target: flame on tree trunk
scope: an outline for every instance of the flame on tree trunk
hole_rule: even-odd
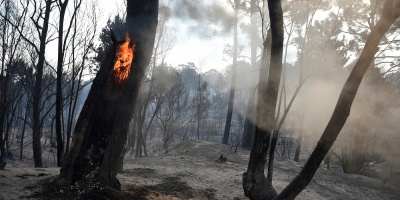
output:
[[[113,76],[113,83],[116,85],[121,85],[125,82],[128,77],[130,70],[132,62],[132,60],[134,57],[135,43],[132,47],[130,44],[131,39],[130,38],[128,33],[126,33],[126,37],[125,42],[124,42],[120,45],[116,54],[115,65],[114,63],[112,78]]]
[[[127,11],[126,28],[129,33],[125,41],[119,43],[112,33],[113,44],[106,55],[95,78],[76,125],[74,132],[72,147],[65,159],[65,162],[61,169],[59,177],[53,182],[54,186],[69,188],[86,188],[83,198],[89,198],[97,192],[97,194],[109,187],[120,189],[120,184],[116,177],[120,160],[126,140],[130,122],[133,115],[133,109],[146,68],[150,61],[153,48],[158,20],[158,0],[127,0]],[[131,37],[133,41],[137,41],[135,45],[131,45]]]

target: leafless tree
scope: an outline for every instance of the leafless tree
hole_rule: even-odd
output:
[[[234,19],[233,26],[234,36],[232,59],[233,57],[232,68],[232,77],[230,89],[230,94],[229,98],[227,114],[225,126],[223,139],[222,143],[224,144],[228,144],[229,138],[232,119],[233,108],[234,102],[235,93],[236,89],[235,90],[236,78],[236,70],[237,66],[238,50],[238,15],[240,4],[239,0],[234,0],[234,2],[231,2],[232,6],[234,10]]]
[[[6,117],[7,113],[10,113],[10,107],[13,107],[9,104],[14,102],[9,92],[22,92],[21,90],[15,91],[10,90],[10,87],[12,84],[14,74],[16,74],[18,60],[21,55],[20,50],[21,39],[20,35],[13,31],[13,27],[11,23],[15,24],[19,24],[23,22],[23,19],[19,18],[18,15],[19,10],[17,9],[15,4],[12,1],[8,0],[6,1],[2,1],[0,5],[0,17],[1,15],[0,23],[2,24],[2,28],[0,29],[1,45],[1,58],[0,91],[0,152],[1,150],[0,159],[0,166],[4,166],[3,163],[6,151],[5,146],[6,146],[5,141],[7,141],[7,135],[4,130],[6,122]]]

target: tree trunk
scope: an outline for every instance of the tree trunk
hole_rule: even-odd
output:
[[[32,114],[33,112],[33,124],[32,133],[33,140],[32,147],[33,145],[34,167],[43,167],[42,161],[41,150],[41,128],[40,111],[42,84],[43,71],[45,59],[46,42],[50,15],[52,2],[54,1],[46,1],[45,14],[43,21],[43,27],[42,31],[40,35],[40,47],[38,55],[38,62],[36,66],[36,71],[35,80],[32,97],[33,97]]]
[[[270,147],[269,150],[268,170],[267,175],[267,180],[271,183],[272,183],[273,171],[273,166],[275,154],[276,145],[278,140],[279,134],[279,129],[274,129],[276,130],[273,130]],[[284,155],[283,153],[282,155]]]
[[[60,6],[59,4],[60,10],[59,26],[58,45],[58,54],[57,69],[56,88],[57,86],[56,95],[56,117],[55,115],[56,127],[57,149],[57,166],[61,168],[61,158],[63,154],[64,144],[63,145],[62,132],[62,126],[61,119],[63,106],[62,99],[62,80],[63,62],[64,58],[63,41],[63,37],[64,31],[63,33],[64,25],[64,20],[66,8],[67,8],[68,0],[66,0],[63,4],[60,0]]]
[[[6,154],[5,143],[6,138],[4,134],[4,125],[6,121],[5,118],[8,105],[7,100],[8,87],[9,71],[6,67],[6,63],[7,43],[6,33],[8,29],[6,28],[8,27],[5,23],[5,25],[2,29],[2,52],[1,63],[0,86],[0,153],[0,170],[4,169],[6,163],[3,163]],[[10,1],[6,1],[4,5],[5,14],[4,17],[4,21],[6,21],[10,15]]]
[[[234,100],[235,92],[236,78],[237,58],[238,35],[237,30],[238,18],[239,0],[235,0],[234,3],[234,20],[233,25],[234,35],[233,56],[232,72],[232,76],[230,94],[228,105],[228,109],[227,114],[225,126],[223,139],[222,143],[224,144],[228,144],[232,119]]]
[[[294,159],[294,161],[298,162],[299,160],[300,153],[301,149],[302,141],[304,130],[304,112],[301,116],[300,123],[301,123],[298,131],[298,135],[296,145],[296,149]]]
[[[275,127],[275,114],[282,69],[283,43],[283,16],[281,2],[279,1],[268,0],[268,4],[271,26],[271,54],[269,76],[267,81],[265,76],[269,72],[266,68],[267,61],[264,54],[263,65],[260,71],[260,76],[258,90],[257,118],[256,131],[256,139],[250,154],[249,162],[247,172],[244,173],[242,182],[245,195],[251,199],[271,199],[277,194],[271,183],[265,178],[264,170],[266,159],[272,132]],[[269,47],[267,38],[264,44],[264,50]]]
[[[254,133],[255,128],[254,124],[255,118],[255,102],[254,93],[252,89],[253,88],[249,88],[248,101],[247,108],[246,117],[244,125],[244,129],[242,139],[242,147],[247,149],[251,149],[254,139],[255,131]],[[256,69],[257,57],[257,20],[256,16],[257,10],[256,0],[251,0],[250,9],[251,10],[250,15],[251,19],[250,20],[250,26],[251,48],[251,65],[253,69]]]
[[[198,79],[198,99],[199,97],[197,104],[197,126],[196,130],[197,136],[197,140],[200,140],[200,130],[201,114],[202,100],[201,85],[201,81],[200,83],[201,78],[200,73],[201,73],[199,70]]]
[[[24,140],[26,125],[27,124],[28,112],[30,102],[28,97],[25,109],[24,119],[23,126],[21,134],[20,143],[20,160],[22,160],[23,156]]]
[[[0,170],[2,170],[5,165],[5,162],[3,166],[3,164],[6,153],[6,149],[5,149],[7,137],[7,133],[6,135],[4,129],[4,124],[6,124],[6,117],[8,104],[7,100],[8,88],[9,76],[9,72],[3,68],[4,64],[3,63],[2,70],[0,79],[1,83],[1,89],[0,94],[1,92],[0,99],[0,152],[1,150],[0,159]],[[4,78],[3,71],[7,71],[5,76]],[[3,53],[3,56],[5,56],[5,53]]]
[[[301,149],[303,134],[304,130],[302,129],[301,128],[298,134],[296,145],[296,149],[294,159],[294,161],[299,162],[299,158]]]
[[[392,0],[387,0],[384,6],[381,18],[371,32],[368,38],[364,48],[358,60],[344,85],[333,113],[331,118],[320,139],[304,167],[301,171],[291,183],[277,196],[273,199],[294,199],[310,182],[322,161],[335,141],[338,135],[345,123],[350,113],[350,110],[360,84],[365,73],[379,48],[378,47],[380,41],[389,28],[400,15],[400,2]]]
[[[74,141],[71,149],[66,158],[59,177],[55,182],[56,185],[71,185],[76,183],[91,186],[96,185],[109,186],[113,188],[120,189],[120,184],[116,177],[119,161],[121,158],[122,153],[133,112],[133,107],[138,95],[141,82],[144,76],[144,72],[150,61],[153,48],[158,19],[158,0],[129,0],[127,3],[127,14],[126,25],[132,40],[137,42],[133,60],[129,75],[125,81],[121,83],[117,83],[112,80],[114,62],[117,46],[117,41],[113,40],[114,44],[107,54],[104,61],[93,82],[93,84],[80,115],[74,133]]]

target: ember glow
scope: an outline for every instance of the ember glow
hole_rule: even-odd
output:
[[[127,32],[126,34],[126,38],[125,42],[120,45],[117,51],[113,71],[113,79],[115,84],[117,85],[121,85],[128,77],[130,70],[133,58],[134,57],[135,45],[131,46],[130,47],[130,42],[131,40]]]

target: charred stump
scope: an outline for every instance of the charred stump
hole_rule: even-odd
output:
[[[158,0],[128,0],[126,25],[127,33],[127,38],[123,41],[118,41],[112,34],[113,44],[108,51],[93,82],[91,89],[83,107],[75,128],[74,133],[72,147],[66,157],[58,178],[54,181],[54,185],[60,187],[76,187],[101,189],[109,187],[120,190],[120,183],[116,178],[118,166],[126,139],[130,121],[133,114],[133,107],[137,98],[141,82],[144,76],[145,70],[150,61],[153,47],[158,20]]]

